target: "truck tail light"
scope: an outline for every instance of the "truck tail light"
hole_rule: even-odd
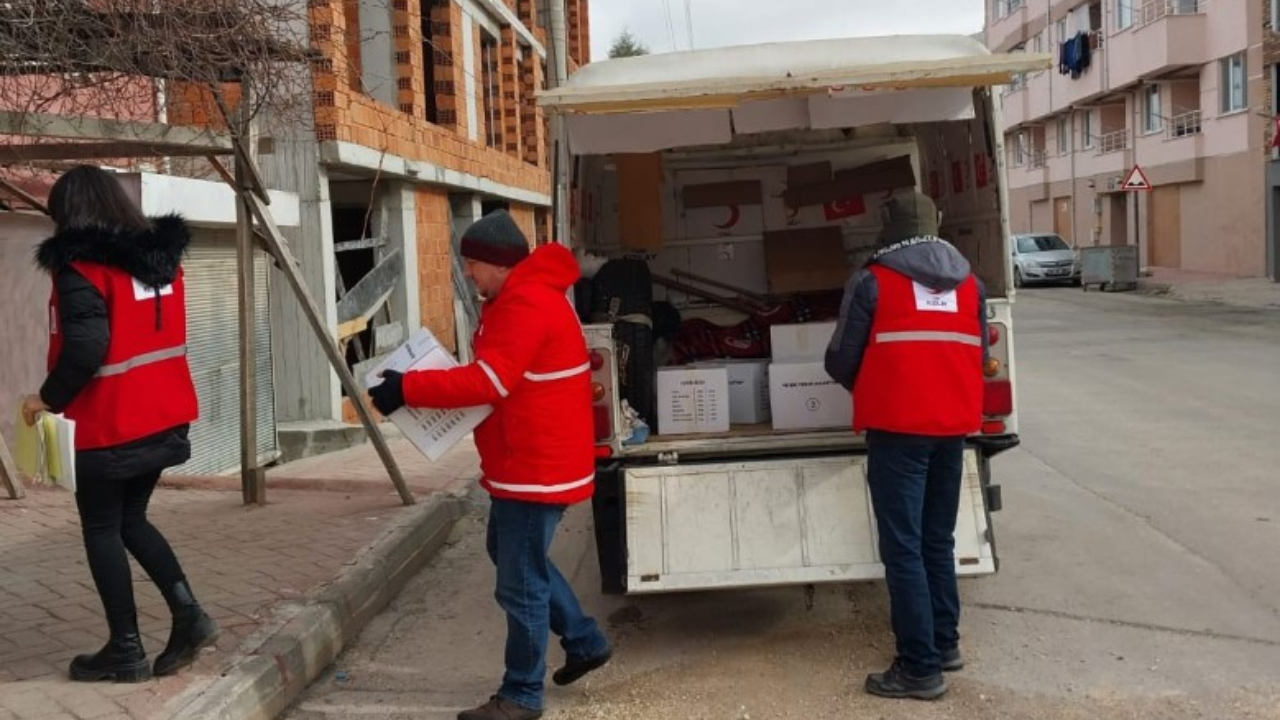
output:
[[[613,432],[611,414],[611,406],[607,405],[593,405],[594,429],[596,442],[608,442],[613,436]]]
[[[1007,380],[986,381],[984,388],[984,405],[983,410],[985,416],[998,418],[1010,416],[1013,412],[1013,390],[1011,381]]]
[[[988,346],[993,347],[1000,343],[1002,337],[999,325],[993,323],[988,325],[987,331],[988,335]]]

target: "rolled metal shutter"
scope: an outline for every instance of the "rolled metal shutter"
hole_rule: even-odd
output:
[[[191,428],[192,459],[172,472],[182,474],[220,474],[237,469],[240,465],[239,357],[236,250],[232,242],[195,239],[184,264],[187,301],[188,335],[188,357],[199,401],[200,418]],[[255,258],[255,324],[258,455],[264,462],[277,455],[277,443],[270,327],[269,290],[269,268],[266,257],[260,253]]]

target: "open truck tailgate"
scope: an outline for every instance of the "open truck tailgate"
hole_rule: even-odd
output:
[[[856,455],[722,463],[626,468],[623,477],[627,555],[625,577],[626,593],[646,593],[866,580],[884,577],[878,555],[876,527],[866,477],[866,456]],[[989,575],[996,570],[976,451],[967,449],[960,509],[955,533],[957,569],[961,576]]]

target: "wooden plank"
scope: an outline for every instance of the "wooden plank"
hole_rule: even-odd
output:
[[[380,237],[376,238],[366,238],[358,240],[347,241],[335,243],[333,248],[335,253],[340,253],[361,250],[383,248],[386,244],[386,238]]]
[[[0,179],[0,189],[3,189],[32,207],[48,216],[49,212],[45,204],[15,185],[1,178]]]
[[[388,254],[377,266],[358,281],[339,301],[337,307],[337,318],[339,323],[344,323],[359,317],[370,318],[390,297],[404,269],[403,255],[398,248]]]
[[[237,248],[239,361],[241,478],[243,502],[248,505],[262,505],[266,503],[265,473],[259,461],[257,450],[258,444],[255,329],[256,283],[254,263],[255,247],[252,210],[246,204],[243,189],[247,180],[244,164],[237,161],[234,172],[235,187],[240,188],[236,204]],[[247,140],[255,135],[254,122],[243,112],[238,118],[240,137]],[[250,92],[247,83],[243,92]]]
[[[369,326],[369,318],[358,317],[347,322],[339,324],[336,334],[338,340],[344,340],[352,336],[365,331]]]
[[[25,487],[22,480],[17,471],[16,466],[4,438],[0,435],[0,480],[3,484],[10,499],[22,499],[25,495]]]
[[[189,127],[81,116],[70,116],[9,111],[0,111],[0,135],[37,136],[72,139],[177,146],[203,150],[202,154],[228,154],[233,151],[231,134]]]
[[[363,391],[357,384],[336,341],[329,333],[324,316],[302,277],[292,252],[266,206],[254,194],[242,192],[265,234],[265,238],[273,254],[281,259],[281,270],[299,301],[316,337],[323,349],[362,422],[404,505],[413,505],[416,501],[409,489],[381,430],[375,421]]]

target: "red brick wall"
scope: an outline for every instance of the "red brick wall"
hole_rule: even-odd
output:
[[[551,181],[546,170],[527,164],[520,153],[510,154],[504,149],[486,148],[482,119],[478,142],[472,142],[465,136],[465,96],[454,96],[455,124],[432,125],[424,119],[420,9],[417,2],[396,5],[396,46],[401,85],[398,108],[392,108],[350,88],[344,80],[339,82],[339,69],[348,66],[343,0],[312,0],[313,43],[326,59],[316,64],[314,74],[317,136],[322,140],[333,139],[356,143],[373,149],[442,166],[518,188],[549,194]],[[454,2],[446,10],[451,24],[453,79],[457,87],[473,80],[464,74],[461,43],[461,8]],[[480,58],[478,32],[475,57]],[[545,146],[538,155],[545,157]]]
[[[442,189],[421,188],[416,191],[415,203],[417,218],[418,274],[420,289],[420,309],[422,322],[448,349],[456,351],[451,254],[450,202],[447,192]]]

